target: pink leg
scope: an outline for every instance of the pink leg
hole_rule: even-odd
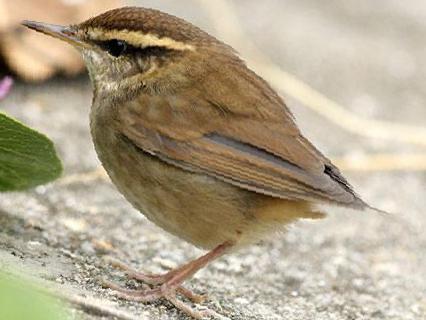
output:
[[[143,291],[126,289],[109,282],[105,282],[104,285],[116,291],[117,296],[128,300],[144,302],[151,302],[163,298],[167,299],[170,302],[177,308],[196,319],[201,319],[207,314],[211,314],[211,310],[203,313],[198,312],[194,310],[181,301],[176,298],[176,294],[178,293],[197,303],[203,302],[203,298],[182,287],[182,283],[193,276],[197,272],[211,262],[225,254],[233,245],[227,242],[220,245],[205,255],[163,275],[147,275],[137,272],[118,262],[113,262],[113,265],[125,271],[131,278],[142,281],[148,284],[156,286],[155,288]]]

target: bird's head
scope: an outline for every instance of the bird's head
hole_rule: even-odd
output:
[[[185,86],[190,86],[207,72],[212,57],[232,56],[232,50],[205,32],[193,25],[183,20],[156,10],[134,7],[126,7],[109,11],[79,24],[68,26],[60,26],[24,20],[23,24],[27,27],[67,42],[75,47],[81,52],[88,69],[92,81],[97,92],[101,94],[114,95],[130,95],[144,89],[150,94],[159,94],[171,92]]]

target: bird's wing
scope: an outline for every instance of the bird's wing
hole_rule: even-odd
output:
[[[225,92],[219,93],[209,88],[199,88],[181,92],[177,95],[163,96],[152,96],[144,95],[120,108],[120,117],[122,133],[129,142],[142,151],[147,152],[170,164],[189,171],[200,172],[242,188],[275,197],[294,200],[323,201],[358,208],[365,208],[365,204],[356,194],[337,168],[306,139],[302,136],[295,123],[291,114],[280,98],[264,81],[257,79],[248,79],[248,83],[255,83],[256,87],[238,88],[216,88]],[[243,89],[248,90],[252,95],[240,94]],[[233,91],[240,95],[232,100]]]

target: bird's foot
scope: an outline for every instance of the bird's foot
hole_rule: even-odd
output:
[[[190,316],[196,319],[203,319],[208,317],[223,318],[212,310],[197,311],[184,302],[178,299],[178,295],[183,296],[196,303],[200,303],[204,301],[206,297],[195,294],[182,286],[183,282],[191,277],[198,271],[212,261],[221,256],[232,247],[233,243],[225,242],[214,249],[205,255],[178,268],[174,269],[163,275],[146,275],[134,270],[122,263],[115,260],[109,260],[113,266],[122,270],[131,278],[137,280],[142,281],[146,285],[140,290],[133,290],[121,287],[109,281],[104,281],[104,286],[115,291],[117,296],[126,300],[142,302],[152,302],[161,299],[166,299],[178,309]]]
[[[109,281],[104,281],[103,285],[115,291],[114,294],[118,297],[126,300],[146,303],[149,302],[153,302],[160,299],[164,299],[172,303],[175,307],[191,317],[195,319],[204,319],[215,315],[215,312],[210,310],[197,311],[178,298],[178,294],[181,294],[189,299],[193,301],[200,301],[201,296],[194,294],[190,291],[181,287],[177,288],[178,289],[171,288],[165,283],[157,287],[151,288],[146,285],[144,289],[138,290],[127,289]]]
[[[169,281],[178,273],[178,269],[174,270],[162,275],[154,275],[142,273],[117,260],[108,257],[108,261],[113,267],[125,272],[128,278],[136,280],[152,286],[157,286],[159,287],[166,284]],[[208,297],[204,295],[199,295],[194,293],[190,290],[185,288],[180,284],[176,289],[176,293],[180,294],[193,302],[199,304],[204,302]],[[129,291],[127,289],[119,287],[112,283],[108,281],[104,281],[104,283],[107,287],[119,292],[127,293]],[[149,286],[145,286],[145,289],[149,289]]]

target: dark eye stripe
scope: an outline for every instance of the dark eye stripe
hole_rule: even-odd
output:
[[[104,41],[100,43],[101,48],[108,52],[110,54],[115,57],[118,57],[124,54],[128,53],[128,52],[130,48],[128,44],[124,41],[120,40],[110,40],[108,41]]]
[[[114,40],[102,41],[98,41],[97,43],[102,49],[106,51],[111,55],[115,57],[119,57],[128,54],[132,54],[141,56],[145,57],[152,56],[163,56],[175,50],[166,47],[158,46],[149,46],[142,48],[135,47],[122,40],[112,39]]]

